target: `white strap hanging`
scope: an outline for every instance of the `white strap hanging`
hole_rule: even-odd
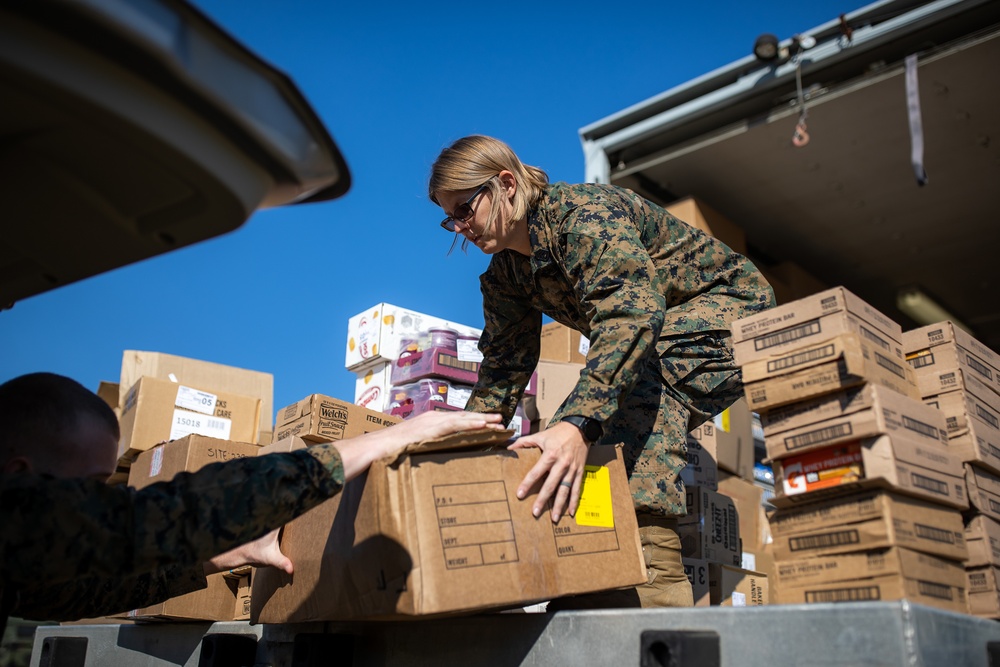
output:
[[[918,185],[923,187],[928,181],[928,177],[924,167],[924,143],[917,71],[918,67],[917,54],[911,54],[905,58],[905,82],[911,145],[911,161]]]

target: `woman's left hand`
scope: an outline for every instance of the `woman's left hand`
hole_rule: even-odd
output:
[[[552,521],[556,523],[565,511],[573,516],[579,502],[589,445],[575,425],[564,422],[558,422],[541,432],[518,438],[508,449],[518,449],[537,447],[542,450],[541,458],[525,477],[516,492],[518,498],[523,500],[540,480],[544,480],[533,506],[532,513],[536,518],[540,516],[548,501],[552,500]]]

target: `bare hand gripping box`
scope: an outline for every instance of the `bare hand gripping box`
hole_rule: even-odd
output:
[[[280,547],[296,566],[294,576],[273,570],[260,570],[253,583],[251,622],[276,623],[369,618],[373,619],[448,614],[523,605],[560,596],[633,586],[646,580],[646,572],[620,447],[598,446],[590,450],[580,506],[574,518],[566,516],[554,525],[547,513],[536,519],[531,513],[533,495],[519,501],[514,494],[519,483],[540,457],[539,449],[507,450],[504,444],[511,433],[474,432],[411,446],[396,458],[377,461],[365,475],[348,484],[341,494],[286,525]]]

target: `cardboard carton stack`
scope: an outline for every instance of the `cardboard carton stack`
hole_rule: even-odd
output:
[[[123,355],[117,402],[114,407],[119,417],[121,433],[118,467],[109,483],[126,483],[130,465],[140,453],[166,441],[178,439],[190,434],[199,434],[220,439],[258,444],[270,441],[272,433],[273,378],[271,374],[161,353],[127,350]],[[113,385],[105,382],[102,395],[109,404],[114,400],[110,392]]]
[[[481,355],[478,350],[478,335],[461,335],[456,330],[442,327],[421,331],[400,341],[400,348],[390,374],[390,404],[385,411],[405,419],[432,410],[463,410],[477,380]]]
[[[391,402],[390,390],[392,385],[393,362],[397,361],[401,350],[406,352],[410,342],[416,341],[420,335],[433,329],[452,330],[456,337],[456,358],[458,350],[462,351],[462,362],[478,360],[475,345],[468,342],[478,338],[482,333],[480,329],[382,302],[350,318],[348,322],[347,345],[344,367],[356,374],[354,403],[378,411],[387,411]],[[427,364],[434,355],[428,355]]]
[[[750,556],[764,540],[759,536],[763,515],[760,496],[749,481],[753,465],[752,417],[745,400],[741,400],[688,435],[688,464],[681,473],[687,489],[688,513],[679,524],[685,568],[694,589],[696,605],[757,605],[767,603],[767,575],[756,571],[756,560],[744,561],[743,540],[750,539],[753,549],[746,554]],[[524,403],[536,424],[533,430],[542,430],[578,382],[589,350],[589,339],[556,321],[543,325],[541,334],[540,359],[533,381],[527,388]],[[719,488],[721,471],[731,471],[726,492]]]
[[[537,432],[545,429],[549,421],[579,381],[589,350],[589,339],[579,332],[557,322],[550,322],[542,326],[540,337],[540,350],[538,366],[525,390],[521,405],[527,418],[531,422],[530,432]]]
[[[966,513],[965,537],[968,543],[969,553],[966,569],[970,613],[989,618],[1000,618],[1000,589],[997,584],[1000,565],[1000,431],[1000,356],[951,322],[943,322],[907,332],[903,335],[904,352],[916,373],[921,397],[926,404],[940,410],[946,422],[949,447],[959,455],[963,464],[970,508]]]
[[[682,544],[683,563],[694,590],[696,606],[717,605],[749,606],[769,603],[770,598],[765,545],[767,540],[761,490],[750,481],[753,465],[752,415],[743,398],[687,435],[688,464],[681,472],[687,495],[687,515],[680,520],[679,532]]]
[[[944,415],[920,401],[915,374],[904,358],[901,327],[841,286],[735,322],[732,327],[736,361],[742,366],[747,400],[760,415],[767,454],[774,467],[776,511],[770,516],[771,546],[777,567],[777,601],[789,603],[905,598],[955,611],[967,609],[963,562],[967,556],[961,512],[968,506],[960,457],[949,447]]]
[[[188,593],[145,608],[133,610],[122,616],[126,618],[149,620],[216,621],[246,620],[249,616],[253,569],[248,567],[237,571],[208,575],[206,588]],[[141,452],[130,468],[128,485],[140,489],[160,481],[168,481],[180,472],[194,472],[209,464],[256,456],[262,449],[255,444],[232,441],[196,435],[189,435]]]

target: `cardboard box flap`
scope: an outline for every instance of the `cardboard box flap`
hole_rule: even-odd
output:
[[[464,449],[486,449],[495,448],[504,445],[514,437],[516,433],[512,430],[499,431],[484,429],[485,430],[464,431],[452,434],[448,436],[426,440],[407,446],[400,451],[395,458],[395,462],[409,454],[459,450]]]

